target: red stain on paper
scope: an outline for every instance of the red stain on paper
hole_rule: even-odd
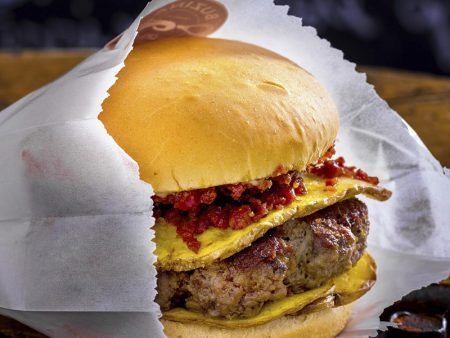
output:
[[[70,172],[66,166],[61,162],[61,160],[49,157],[36,156],[32,154],[32,152],[28,150],[23,150],[21,156],[25,164],[26,172],[28,176],[49,176],[68,177],[70,176]]]
[[[25,163],[26,167],[26,172],[28,176],[36,176],[43,173],[44,169],[41,163],[35,159],[31,153],[27,150],[23,150],[25,151],[22,151],[22,158]]]

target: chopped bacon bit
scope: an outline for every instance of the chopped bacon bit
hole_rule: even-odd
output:
[[[273,183],[272,180],[268,179],[265,179],[261,181],[257,187],[260,191],[263,191],[271,188]]]
[[[173,204],[175,208],[180,210],[187,211],[197,208],[202,204],[212,204],[216,198],[217,194],[214,188],[209,188],[193,191],[186,191],[180,192],[176,194],[172,194],[167,196],[167,200],[171,204]],[[155,199],[155,203],[164,203],[165,199],[160,197]]]
[[[191,250],[197,253],[199,251],[201,244],[197,239],[192,231],[192,226],[191,228],[187,222],[183,225],[177,226],[177,234],[182,238],[189,248]]]
[[[242,229],[266,216],[271,210],[280,209],[292,203],[297,197],[307,194],[301,174],[296,171],[288,171],[280,164],[274,171],[274,176],[254,182],[231,184],[170,194],[166,196],[154,196],[153,200],[155,205],[154,214],[156,218],[164,218],[167,222],[176,226],[178,234],[192,251],[197,252],[200,248],[200,243],[196,237],[211,227],[222,229]],[[363,171],[354,167],[346,166],[344,158],[331,159],[335,152],[333,146],[313,165],[308,166],[307,171],[312,174],[325,178],[325,191],[336,191],[337,178],[341,176],[349,177],[365,181],[374,184],[378,184],[378,178],[369,176]]]
[[[173,200],[174,208],[185,211],[187,211],[194,208],[198,206],[200,202],[198,197],[199,197],[197,193],[193,194],[186,191],[185,192],[181,192],[175,196],[173,196]]]
[[[200,199],[200,203],[207,204],[212,204],[216,198],[217,196],[217,194],[214,188],[206,188],[208,189],[204,189],[201,193]]]
[[[251,208],[247,205],[242,205],[242,206],[235,208],[232,209],[229,221],[229,224],[232,229],[242,229],[246,227],[247,225],[252,223],[252,218],[254,214]]]
[[[379,181],[378,177],[374,176],[370,176],[362,170],[361,169],[357,169],[355,173],[354,178],[362,180],[368,182],[372,184],[377,185],[379,184]]]
[[[229,218],[230,208],[218,206],[212,206],[208,207],[204,214],[202,218],[206,219],[209,223],[210,226],[212,226],[216,227],[220,229],[224,229],[228,228],[229,224]]]
[[[301,175],[294,170],[271,178],[260,180],[258,184],[246,183],[231,184],[208,188],[170,194],[164,197],[154,195],[153,200],[155,204],[155,217],[162,217],[169,223],[177,226],[177,233],[187,244],[190,249],[196,252],[200,249],[200,244],[196,237],[211,227],[222,229],[242,229],[266,216],[271,210],[280,209],[294,201],[296,197],[307,193]]]
[[[263,202],[259,199],[255,198],[251,198],[249,199],[250,205],[254,213],[254,218],[253,216],[254,221],[257,221],[262,218],[266,215],[268,214],[267,203]]]
[[[377,185],[379,182],[378,178],[373,176],[368,176],[364,171],[353,166],[345,166],[345,161],[343,157],[339,157],[335,159],[331,159],[331,157],[335,152],[333,147],[331,152],[329,149],[325,154],[316,164],[308,166],[307,171],[312,174],[325,178],[328,180],[343,176],[361,180],[372,184]],[[325,184],[329,186],[336,184],[326,184]]]
[[[242,194],[247,190],[247,186],[244,184],[231,184],[223,186],[227,191],[228,189],[229,196],[234,200],[239,200]]]
[[[325,185],[328,187],[332,187],[336,185],[337,181],[337,177],[332,177],[334,178],[328,179],[325,181]]]
[[[288,185],[290,184],[292,179],[291,175],[280,175],[272,178],[272,181],[277,183],[281,185]]]
[[[274,171],[272,175],[272,177],[274,177],[285,174],[288,172],[286,168],[282,165],[281,164],[277,166]]]
[[[167,210],[164,214],[164,216],[160,216],[165,218],[167,222],[171,223],[172,224],[181,224],[182,219],[180,211],[175,208],[174,208]],[[160,209],[161,214],[162,214],[162,210]],[[154,208],[157,209],[159,208]]]
[[[336,153],[336,149],[335,151],[334,145],[326,151],[322,157],[322,159],[331,159]]]

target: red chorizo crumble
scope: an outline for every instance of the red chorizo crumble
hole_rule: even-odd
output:
[[[154,212],[156,218],[161,217],[177,227],[177,233],[186,243],[190,249],[197,253],[200,248],[200,242],[195,238],[210,227],[214,227],[222,229],[242,229],[267,215],[271,210],[280,209],[292,203],[296,197],[306,194],[306,189],[303,184],[303,180],[298,171],[291,171],[284,174],[259,181],[257,185],[246,183],[230,184],[202,189],[173,193],[163,197],[154,195],[153,199],[155,204]]]
[[[307,191],[303,183],[303,179],[298,171],[288,171],[281,165],[276,168],[273,177],[267,178],[251,183],[242,183],[222,185],[208,188],[174,193],[163,196],[153,196],[155,218],[164,218],[166,222],[176,226],[178,234],[192,251],[198,252],[200,248],[200,243],[196,237],[212,226],[221,229],[242,229],[266,216],[271,210],[280,209],[292,203],[297,196],[305,195]],[[337,177],[344,176],[366,181],[373,184],[378,184],[378,178],[369,176],[363,171],[354,167],[345,166],[345,160],[341,157],[331,159],[335,152],[333,146],[313,165],[308,166],[307,172],[325,178],[325,190],[335,191],[334,187],[337,182]]]
[[[376,185],[379,183],[379,179],[374,176],[368,176],[368,174],[362,170],[353,166],[346,166],[345,161],[343,157],[339,157],[335,159],[330,158],[335,154],[334,146],[328,150],[316,164],[308,166],[307,171],[310,173],[326,179],[325,183],[327,187],[333,187],[337,182],[337,178],[342,176],[356,179],[364,181]]]

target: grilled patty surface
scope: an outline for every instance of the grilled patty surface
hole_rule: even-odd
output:
[[[206,267],[184,272],[162,271],[158,273],[157,295],[156,300],[163,310],[181,306],[193,310],[202,312],[214,317],[235,318],[251,317],[257,314],[265,303],[285,297],[293,293],[299,293],[320,286],[333,277],[348,270],[357,262],[364,252],[369,228],[368,214],[366,205],[355,197],[335,204],[306,217],[290,220],[274,229],[245,249],[229,258]]]

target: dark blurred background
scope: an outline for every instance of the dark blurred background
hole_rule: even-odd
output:
[[[278,4],[287,4],[291,6],[290,14],[303,17],[304,24],[316,27],[320,36],[329,40],[332,45],[344,51],[346,58],[359,64],[383,66],[446,75],[450,75],[450,0],[274,0]],[[0,49],[59,48],[73,48],[100,47],[124,30],[146,5],[147,0],[0,0]]]

